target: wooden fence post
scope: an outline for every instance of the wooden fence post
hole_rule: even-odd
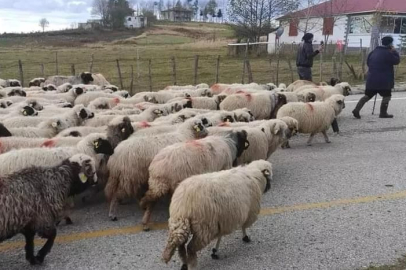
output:
[[[276,71],[276,85],[279,85],[279,71],[280,57],[279,50],[278,48],[277,56]]]
[[[89,72],[92,73],[93,71],[94,58],[94,54],[92,53],[91,57],[91,61],[89,69]]]
[[[24,88],[24,79],[23,68],[22,61],[20,60],[18,60],[19,71],[20,79],[22,85]]]
[[[43,62],[41,65],[40,63],[41,73],[42,77],[45,78],[45,70]]]
[[[174,56],[173,55],[171,59],[172,63],[172,68],[173,72],[172,73],[173,81],[173,85],[177,85],[177,81],[176,66],[176,61]]]
[[[148,62],[148,66],[149,72],[148,70],[149,84],[149,90],[152,91],[152,87],[153,89],[152,84],[152,61],[150,58]]]
[[[291,77],[291,81],[293,84],[294,80],[294,74],[292,66],[290,59],[287,59],[288,66],[290,71]]]
[[[56,50],[55,55],[55,69],[56,75],[59,75],[59,71],[58,58],[58,53]]]
[[[340,53],[340,60],[338,74],[338,78],[341,82],[343,80],[342,75],[343,69],[344,57],[344,53],[346,49],[347,46],[345,44],[342,48],[341,52]]]
[[[320,82],[324,81],[323,80],[323,52],[320,52]]]
[[[338,78],[338,72],[337,68],[336,57],[334,57],[336,56],[332,57],[333,66],[332,67],[332,78]]]
[[[122,77],[120,66],[119,61],[119,59],[116,59],[117,67],[118,74],[120,83],[121,89],[124,89]]]
[[[216,75],[215,82],[218,83],[219,81],[219,77],[220,61],[220,55],[218,55],[216,65]]]
[[[246,60],[246,64],[248,75],[248,83],[252,83],[254,80],[253,81],[253,76],[250,63],[249,59]]]
[[[72,64],[71,67],[71,72],[72,76],[75,76],[76,74],[75,68],[75,64]]]
[[[134,79],[134,70],[133,65],[129,66],[131,67],[131,77],[130,88],[130,92],[131,96],[133,95],[133,91]]]
[[[363,49],[362,53],[361,57],[362,55],[361,62],[361,67],[362,73],[360,77],[360,79],[364,80],[365,79],[366,69],[366,61],[367,57],[366,52],[367,54],[366,48],[365,50]]]
[[[197,85],[198,77],[198,67],[199,59],[199,55],[195,55],[194,68],[194,85]]]
[[[271,81],[274,82],[275,82],[275,75],[272,71],[272,59],[270,56],[269,61],[270,69]]]
[[[246,65],[246,61],[247,61],[245,57],[243,61],[243,66],[242,75],[241,84],[244,84],[245,80]]]

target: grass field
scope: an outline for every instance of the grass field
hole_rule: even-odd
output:
[[[151,58],[152,89],[157,90],[173,83],[171,56],[176,58],[176,80],[179,85],[194,83],[194,71],[195,55],[199,55],[198,82],[203,82],[211,84],[215,82],[217,57],[220,56],[219,81],[225,83],[241,82],[243,66],[243,61],[242,57],[228,56],[227,44],[235,41],[232,30],[229,26],[221,24],[199,23],[191,23],[173,24],[167,23],[149,28],[144,33],[127,31],[115,33],[106,32],[60,36],[56,35],[48,36],[0,38],[0,78],[19,78],[18,63],[19,58],[23,64],[24,80],[26,84],[33,77],[42,76],[41,64],[43,64],[45,76],[56,74],[56,51],[58,55],[58,67],[60,75],[70,75],[74,63],[76,73],[89,70],[91,57],[94,56],[93,72],[100,72],[113,84],[120,85],[117,69],[116,59],[120,60],[124,88],[129,89],[132,77],[131,72],[131,65],[134,71],[134,92],[149,90],[148,62]],[[276,82],[276,58],[272,59],[271,65],[267,55],[257,56],[251,54],[250,59],[254,81],[259,83]],[[292,79],[286,57],[294,67],[294,52],[280,59],[279,72],[279,82],[290,83]],[[323,80],[327,80],[332,76],[333,66],[331,57],[325,57],[322,70],[323,74]],[[346,58],[356,69],[358,73],[361,69],[361,60],[359,54]],[[348,68],[344,66],[343,78],[347,81],[356,82],[349,73]],[[320,76],[319,60],[315,60],[314,80],[318,80]],[[397,74],[402,78],[406,72],[406,66],[402,66]],[[298,79],[295,70],[293,70],[294,79]],[[249,81],[247,76],[245,82]]]

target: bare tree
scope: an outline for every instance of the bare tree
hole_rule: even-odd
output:
[[[42,18],[39,22],[39,26],[42,28],[43,32],[45,32],[45,28],[49,26],[49,22],[46,18]]]
[[[103,24],[105,27],[108,21],[108,17],[109,13],[108,8],[108,1],[106,0],[93,0],[91,15],[99,16]]]
[[[252,41],[258,41],[262,35],[266,35],[277,27],[273,23],[273,19],[289,10],[295,8],[298,4],[298,0],[229,0],[229,8],[230,20],[236,23],[234,28],[238,37],[244,37],[249,39]]]

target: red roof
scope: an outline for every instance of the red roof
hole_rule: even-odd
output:
[[[282,17],[278,18],[280,20],[289,17],[293,17],[297,18],[304,17],[324,17],[327,15],[332,15],[330,16],[338,15],[360,13],[373,12],[379,10],[400,13],[406,13],[406,0],[330,0],[314,6],[292,13],[287,14]]]

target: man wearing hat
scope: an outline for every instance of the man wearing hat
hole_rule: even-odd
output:
[[[369,54],[367,61],[368,69],[369,67],[366,83],[366,88],[364,97],[361,98],[355,108],[352,112],[355,118],[360,119],[360,111],[364,105],[368,101],[378,93],[382,98],[379,118],[393,118],[393,116],[387,113],[389,103],[391,99],[391,92],[394,86],[394,65],[398,65],[400,62],[400,57],[398,52],[393,48],[393,37],[387,36],[381,39],[382,46],[379,46]]]
[[[323,45],[319,45],[321,46],[315,51],[313,50],[313,46],[312,44],[314,35],[310,33],[307,33],[303,36],[302,41],[304,41],[300,44],[297,55],[296,64],[298,73],[301,80],[305,80],[312,81],[312,71],[311,69],[313,65],[313,58],[323,49]]]

